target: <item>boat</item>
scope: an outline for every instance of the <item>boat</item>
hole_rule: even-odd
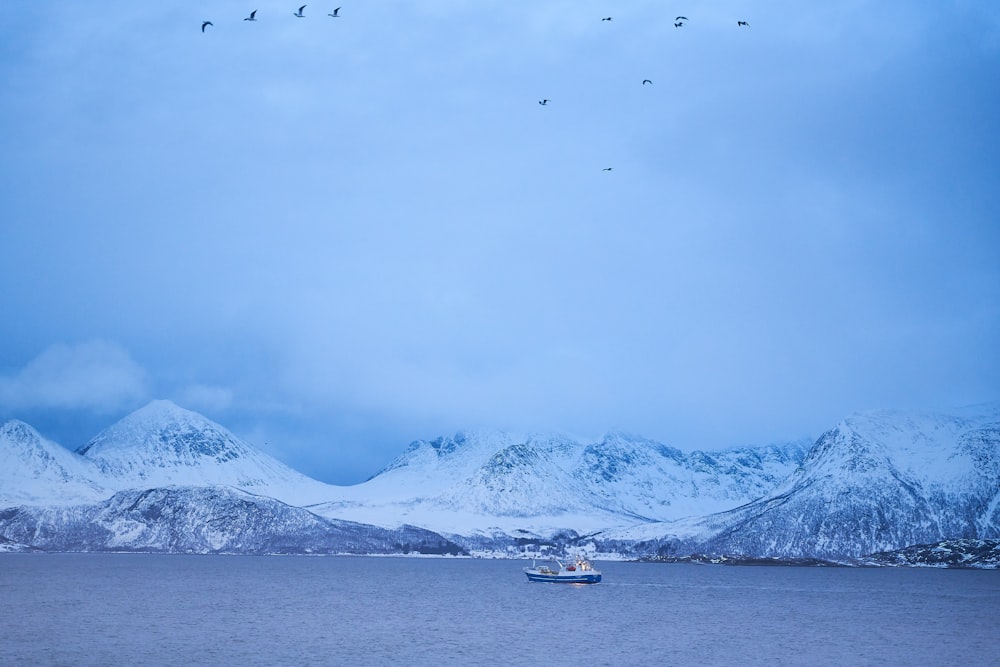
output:
[[[602,577],[601,572],[593,567],[589,561],[583,558],[577,558],[573,564],[565,565],[560,561],[553,559],[557,567],[546,565],[537,566],[533,561],[532,566],[523,568],[529,582],[571,583],[584,584],[600,583]]]

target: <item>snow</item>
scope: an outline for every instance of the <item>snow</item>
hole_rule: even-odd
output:
[[[986,539],[998,535],[990,513],[1000,486],[1000,431],[997,427],[997,409],[981,409],[974,415],[883,411],[852,415],[819,438],[801,466],[769,493],[747,505],[685,523],[665,524],[658,530],[649,525],[624,534],[634,538],[666,540],[689,539],[703,527],[700,546],[721,553],[750,553],[789,557],[853,557],[947,537],[975,534]],[[978,515],[984,506],[989,508],[985,517]]]
[[[137,523],[111,496],[130,490],[166,489],[171,508],[188,502],[205,504],[205,511],[190,511],[190,530],[198,530],[196,549],[232,549],[233,533],[246,527],[225,524],[227,513],[212,514],[213,503],[266,502],[270,512],[287,515],[272,502],[309,511],[286,516],[293,526],[338,519],[397,531],[413,525],[456,539],[461,535],[501,554],[518,538],[540,541],[571,533],[607,545],[615,541],[660,543],[732,553],[792,556],[856,555],[967,534],[996,538],[1000,516],[1000,405],[940,413],[881,411],[850,415],[811,445],[804,442],[688,454],[654,441],[617,432],[591,443],[556,434],[517,434],[482,429],[415,443],[370,481],[350,487],[329,486],[295,471],[202,416],[165,401],[155,401],[108,427],[75,454],[41,437],[31,426],[14,420],[0,426],[0,508],[24,505],[47,509],[44,525],[79,522],[96,511],[121,547],[158,540],[145,519]],[[196,527],[211,519],[212,529]]]
[[[299,505],[322,500],[331,496],[335,488],[301,474],[233,435],[217,424],[194,412],[183,409],[168,401],[152,402],[111,426],[77,451],[80,455],[97,465],[103,473],[107,486],[116,490],[131,488],[149,488],[175,485],[186,486],[225,485]]]
[[[83,501],[95,501],[110,495],[110,491],[101,483],[99,473],[96,468],[57,444],[44,438],[32,426],[17,420],[12,420],[0,425],[0,507],[28,504],[46,504],[57,505],[74,504]]]
[[[485,525],[509,533],[521,529],[533,535],[549,535],[570,529],[583,534],[635,525],[653,520],[672,520],[719,511],[751,501],[770,490],[802,461],[806,444],[737,449],[710,455],[698,451],[690,455],[646,439],[614,433],[597,442],[582,442],[557,434],[519,434],[481,430],[411,444],[405,453],[374,478],[364,484],[338,489],[338,498],[309,508],[321,515],[389,526],[410,523],[448,534],[480,534]]]

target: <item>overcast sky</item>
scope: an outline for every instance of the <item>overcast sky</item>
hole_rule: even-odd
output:
[[[738,1],[388,0],[309,2],[301,19],[292,15],[299,1],[11,1],[0,7],[0,419],[20,418],[70,449],[155,397],[204,414],[304,473],[335,484],[357,483],[377,472],[412,441],[479,427],[566,433],[588,439],[619,429],[692,451],[815,437],[853,411],[880,408],[939,408],[1000,399],[1000,3],[965,0]]]

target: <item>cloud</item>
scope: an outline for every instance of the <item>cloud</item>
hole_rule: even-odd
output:
[[[0,402],[8,408],[28,409],[47,408],[72,409],[87,409],[102,412],[112,412],[145,399],[148,395],[146,371],[132,359],[126,350],[118,344],[102,340],[92,340],[76,344],[59,343],[51,345],[16,374],[9,377],[0,377]]]
[[[367,3],[337,23],[262,10],[257,24],[244,23],[246,8],[207,17],[198,9],[109,0],[98,8],[58,3],[0,3],[0,77],[14,93],[0,97],[0,125],[15,128],[0,157],[4,262],[0,264],[0,312],[18,314],[0,334],[0,415],[35,419],[53,439],[76,442],[149,397],[169,398],[274,448],[330,469],[349,459],[368,475],[408,441],[476,425],[594,433],[611,427],[700,448],[818,433],[855,408],[939,406],[994,398],[1000,366],[1000,230],[996,224],[1000,87],[990,84],[1000,50],[998,3],[827,3],[712,3],[681,30],[650,0],[618,7],[610,24],[600,4],[547,0],[510,12],[496,0],[473,3]],[[108,341],[54,346],[26,364],[49,343],[84,340],[97,331]]]

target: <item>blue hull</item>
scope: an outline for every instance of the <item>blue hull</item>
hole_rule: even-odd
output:
[[[565,583],[587,584],[598,583],[601,581],[601,573],[586,573],[567,575],[541,574],[530,572],[526,572],[527,579],[532,582]]]

